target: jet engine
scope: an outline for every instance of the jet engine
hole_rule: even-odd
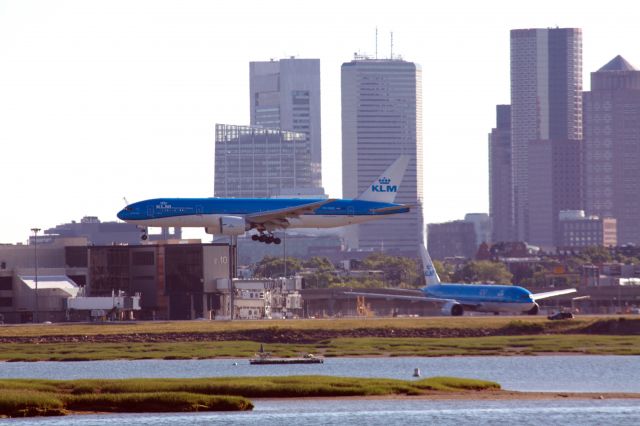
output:
[[[245,219],[239,216],[221,216],[216,226],[206,227],[205,231],[210,234],[225,235],[242,235],[248,230],[248,226]]]
[[[442,313],[445,315],[458,316],[462,316],[464,312],[464,308],[461,304],[452,302],[448,302],[443,305],[442,309]]]
[[[536,303],[534,303],[534,305],[531,309],[527,311],[527,314],[532,315],[537,315],[539,311],[539,305]]]

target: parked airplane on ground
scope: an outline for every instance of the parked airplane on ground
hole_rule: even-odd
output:
[[[204,227],[207,233],[222,235],[241,235],[253,229],[257,230],[259,234],[251,236],[254,241],[279,244],[281,240],[273,235],[273,230],[293,228],[329,228],[362,223],[408,212],[411,206],[393,202],[400,187],[410,157],[402,155],[356,199],[244,198],[163,198],[146,200],[130,204],[118,213],[118,218],[126,222],[138,225],[144,230],[148,227]],[[144,231],[142,238],[146,240],[146,231]]]
[[[522,287],[509,285],[473,284],[441,283],[432,261],[425,248],[421,246],[421,252],[426,286],[422,290],[425,296],[407,296],[349,292],[348,294],[373,298],[378,298],[436,302],[442,303],[442,312],[447,315],[458,316],[463,315],[465,310],[499,313],[527,313],[535,316],[539,310],[538,300],[576,292],[573,288],[534,294]]]

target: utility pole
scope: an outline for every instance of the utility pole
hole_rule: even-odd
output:
[[[30,230],[34,232],[34,246],[35,268],[35,313],[34,322],[39,324],[39,314],[38,291],[38,266],[37,243],[37,233],[42,229],[34,227]]]

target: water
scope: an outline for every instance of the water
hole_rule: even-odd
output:
[[[532,401],[440,401],[418,400],[335,400],[265,401],[257,400],[254,412],[232,413],[185,413],[88,415],[33,419],[12,419],[1,422],[13,425],[79,426],[120,425],[137,426],[141,425],[166,426],[179,424],[200,425],[258,425],[262,426],[291,425],[338,426],[348,425],[379,426],[422,424],[430,424],[458,426],[462,424],[485,425],[537,425],[541,424],[602,425],[640,425],[640,407],[637,400]]]
[[[322,375],[359,377],[375,377],[411,379],[415,368],[420,368],[423,377],[446,376],[465,377],[496,381],[505,389],[523,391],[576,392],[640,392],[640,379],[637,372],[640,366],[640,356],[525,356],[509,357],[488,356],[484,357],[450,357],[434,358],[414,357],[392,358],[326,358],[324,364],[299,365],[275,365],[251,366],[246,359],[108,361],[74,362],[30,362],[0,363],[0,378],[31,378],[64,379],[93,378],[171,377],[178,378],[236,376]]]
[[[244,359],[190,360],[168,360],[12,363],[0,362],[0,378],[36,378],[59,379],[94,378],[169,377],[175,378],[304,375],[320,375],[412,379],[414,368],[420,368],[424,377],[440,375],[476,378],[497,381],[504,389],[524,391],[575,392],[640,392],[640,380],[637,374],[640,356],[531,356],[503,357],[490,356],[486,357],[398,358],[328,358],[324,364],[252,366]],[[231,413],[137,413],[65,416],[49,418],[0,420],[1,424],[68,426],[113,425],[125,424],[129,426],[186,424],[195,425],[311,425],[318,426],[341,425],[383,426],[417,424],[459,425],[463,424],[494,425],[578,424],[583,425],[640,425],[640,400],[607,399],[523,401],[519,400],[455,400],[451,401],[408,399],[389,400],[349,399],[257,400],[253,412]]]

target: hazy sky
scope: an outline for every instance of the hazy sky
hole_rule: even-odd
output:
[[[465,212],[488,212],[488,177],[487,136],[495,122],[495,104],[509,103],[509,30],[515,28],[582,27],[583,33],[584,88],[589,89],[589,75],[618,54],[640,66],[640,12],[628,1],[589,2],[560,0],[516,1],[455,1],[437,2],[401,1],[180,1],[0,0],[0,178],[1,198],[0,243],[26,242],[32,227],[48,228],[93,214],[103,221],[114,220],[126,197],[130,202],[153,197],[196,197],[213,195],[214,124],[249,124],[249,61],[292,56],[321,59],[323,183],[330,196],[341,196],[340,65],[352,59],[354,52],[375,53],[375,27],[379,27],[378,57],[389,56],[389,33],[394,32],[394,53],[423,66],[423,125],[425,165],[425,224],[462,218]]]

